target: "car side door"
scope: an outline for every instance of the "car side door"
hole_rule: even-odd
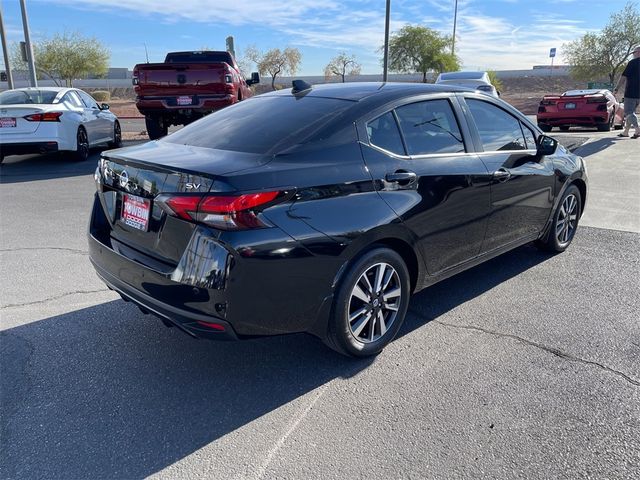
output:
[[[473,151],[473,145],[465,138],[469,135],[464,122],[459,121],[459,109],[454,95],[441,95],[402,103],[363,122],[359,133],[364,160],[372,176],[378,193],[392,208],[412,233],[423,257],[429,274],[434,275],[464,262],[478,255],[484,237],[490,206],[489,175],[484,165]]]
[[[111,136],[111,122],[102,111],[95,100],[95,99],[85,92],[78,90],[77,92],[81,98],[86,107],[88,122],[86,126],[90,144],[101,143],[109,140]]]
[[[497,102],[476,95],[464,94],[461,101],[470,122],[470,127],[476,143],[479,156],[492,176],[491,181],[491,215],[488,222],[486,238],[482,248],[484,253],[512,244],[537,238],[544,228],[551,212],[554,198],[555,176],[552,158],[537,154],[536,133],[519,115]]]

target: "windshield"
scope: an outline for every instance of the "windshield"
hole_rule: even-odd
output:
[[[291,96],[266,96],[249,99],[213,113],[202,119],[193,123],[161,140],[174,143],[224,150],[263,154],[271,151],[275,148],[300,141],[303,135],[324,125],[355,102],[346,100],[308,96],[303,98]]]
[[[0,105],[34,104],[53,104],[58,92],[51,90],[9,90],[4,92],[0,93]]]

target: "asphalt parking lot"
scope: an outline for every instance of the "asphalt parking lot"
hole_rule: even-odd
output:
[[[569,251],[559,255],[544,254],[529,244],[417,294],[399,338],[374,360],[351,360],[333,353],[312,337],[297,335],[231,343],[198,342],[123,302],[97,279],[88,261],[85,231],[94,188],[92,177],[98,152],[86,163],[76,164],[47,157],[9,157],[0,168],[0,312],[1,478],[236,478],[640,478],[640,142],[580,129],[567,135],[570,141],[582,136],[590,140],[577,151],[585,156],[590,176],[590,194],[583,222]]]

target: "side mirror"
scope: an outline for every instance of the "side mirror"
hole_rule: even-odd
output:
[[[537,140],[537,155],[553,155],[556,151],[558,145],[558,141],[551,137],[544,135],[540,135]]]
[[[104,103],[102,103],[100,107],[101,110],[109,110],[110,108],[110,106],[108,104]]]
[[[251,78],[246,80],[247,85],[251,85],[260,83],[260,76],[258,72],[252,72],[251,77]]]

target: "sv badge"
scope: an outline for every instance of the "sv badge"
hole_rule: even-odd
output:
[[[187,184],[186,182],[186,189],[189,190],[197,190],[200,188],[201,184],[199,183],[192,183],[188,182]]]

